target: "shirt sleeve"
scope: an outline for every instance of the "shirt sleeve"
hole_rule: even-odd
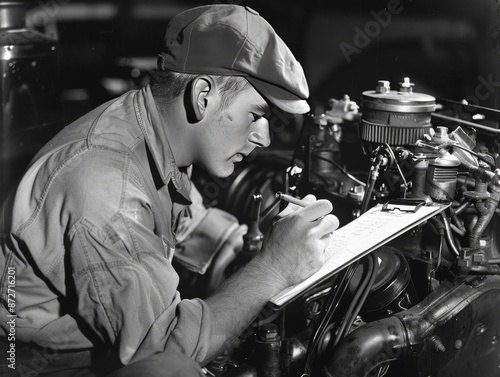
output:
[[[88,329],[103,342],[114,348],[123,364],[128,364],[169,349],[184,353],[200,363],[204,358],[210,343],[211,329],[211,315],[206,303],[197,299],[182,301],[177,291],[178,277],[168,258],[172,246],[167,238],[155,234],[151,204],[140,181],[123,166],[118,169],[108,168],[101,163],[99,167],[100,173],[106,180],[94,179],[90,188],[89,183],[81,182],[82,188],[75,194],[78,208],[85,208],[80,219],[73,224],[68,237],[69,258],[77,312]]]

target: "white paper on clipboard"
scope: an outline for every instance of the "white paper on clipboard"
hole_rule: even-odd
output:
[[[405,232],[447,208],[450,205],[433,204],[429,206],[422,206],[416,212],[382,211],[383,205],[376,205],[361,216],[337,230],[331,235],[331,244],[326,249],[327,259],[324,265],[314,274],[302,282],[286,289],[269,301],[276,307],[282,307],[292,300],[306,289],[330,276]]]

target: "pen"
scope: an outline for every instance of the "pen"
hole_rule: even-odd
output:
[[[277,192],[276,195],[276,197],[286,201],[297,205],[303,207],[308,206],[306,205],[310,204],[302,200],[281,192]],[[328,234],[329,236],[333,236],[331,235],[334,233],[330,232]],[[321,219],[325,216],[323,216],[318,219]]]
[[[287,194],[285,194],[281,192],[277,192],[276,195],[276,197],[280,198],[280,199],[297,205],[302,207],[306,207],[308,204],[308,203],[304,201]]]

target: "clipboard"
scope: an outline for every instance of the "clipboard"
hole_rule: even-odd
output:
[[[325,264],[315,273],[302,282],[284,290],[270,300],[270,304],[276,309],[283,307],[303,292],[314,285],[322,282],[379,247],[383,245],[449,207],[452,203],[446,204],[433,203],[427,206],[424,201],[409,201],[405,198],[403,201],[397,200],[375,206],[356,219],[333,232],[330,244],[325,250],[327,257]]]
[[[393,199],[382,205],[382,211],[391,212],[389,211],[411,212],[413,213],[418,211],[418,209],[422,207],[426,204],[425,200],[409,199],[403,198],[405,199]]]

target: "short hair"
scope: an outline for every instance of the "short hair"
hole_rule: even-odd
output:
[[[199,75],[182,73],[166,70],[162,71],[158,70],[154,70],[151,74],[150,85],[151,91],[156,100],[165,103],[171,103],[178,97],[184,94],[188,84]],[[216,83],[218,89],[222,96],[222,106],[229,106],[239,92],[251,85],[243,76],[222,76],[210,75]]]

